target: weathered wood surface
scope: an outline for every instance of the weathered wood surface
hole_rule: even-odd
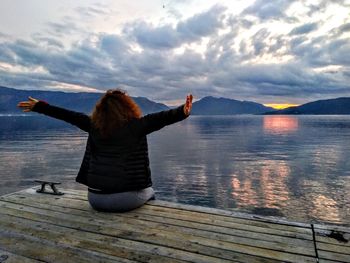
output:
[[[350,228],[335,226],[323,225],[315,224],[314,227],[315,230],[316,244],[318,251],[319,257],[323,259],[333,260],[337,260],[339,262],[350,262]]]
[[[311,225],[272,218],[256,216],[210,208],[186,205],[157,200],[151,201],[141,208],[125,213],[103,213],[92,210],[87,201],[87,195],[85,191],[65,190],[63,196],[53,196],[36,193],[34,188],[0,197],[0,263],[2,255],[6,262],[177,262],[316,262],[315,241],[320,262],[350,262],[349,228],[319,225],[314,225],[315,237],[314,241]]]

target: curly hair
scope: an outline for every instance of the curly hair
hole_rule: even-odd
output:
[[[117,129],[123,126],[133,118],[140,118],[142,114],[140,108],[134,101],[127,93],[123,91],[118,89],[108,90],[100,99],[96,104],[91,117],[94,128],[98,130],[102,137],[106,138],[111,136]]]

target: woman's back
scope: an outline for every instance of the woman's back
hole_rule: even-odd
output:
[[[89,167],[87,173],[87,185],[92,188],[101,189],[106,192],[122,192],[142,189],[152,185],[151,176],[149,165],[148,148],[146,135],[140,136],[134,133],[132,129],[132,125],[128,124],[117,130],[115,134],[108,139],[101,137],[97,131],[92,131],[89,136],[90,152],[89,159]]]
[[[91,188],[98,189],[103,191],[116,193],[142,189],[152,186],[151,173],[149,165],[148,148],[146,135],[163,127],[182,120],[188,117],[184,112],[183,105],[175,109],[147,115],[140,118],[135,118],[126,123],[121,127],[117,128],[111,135],[107,137],[102,135],[92,123],[87,144],[87,150],[84,156],[83,164],[78,175],[77,181],[85,184]],[[83,178],[84,182],[79,179]]]

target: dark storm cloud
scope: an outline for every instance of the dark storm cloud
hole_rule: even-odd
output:
[[[309,23],[295,28],[288,34],[293,35],[300,35],[309,33],[317,29],[318,27],[318,23]]]
[[[50,60],[50,54],[46,53],[43,49],[36,45],[32,42],[20,40],[18,40],[13,43],[9,43],[7,46],[15,55],[16,60],[16,64],[24,66],[41,65],[45,65],[48,60],[49,58]]]
[[[181,44],[181,37],[174,28],[170,25],[166,25],[158,28],[144,22],[141,22],[133,25],[133,31],[127,33],[134,36],[139,44],[144,47],[153,48],[158,49],[156,48],[164,49],[175,48]]]
[[[331,0],[333,1],[326,0],[322,0],[315,4],[311,4],[307,5],[309,9],[309,11],[306,15],[311,16],[315,14],[316,13],[321,13],[323,12],[331,5],[337,4],[341,6],[350,7],[350,4],[345,0]]]
[[[141,46],[158,49],[169,49],[177,47],[184,43],[192,42],[200,40],[203,37],[208,36],[214,33],[223,26],[223,13],[226,9],[221,6],[215,6],[206,12],[194,16],[182,22],[179,22],[175,27],[172,25],[164,25],[159,27],[143,22],[139,22],[134,24],[130,24],[125,31],[125,33],[134,37]]]
[[[0,67],[1,86],[16,88],[28,88],[37,89],[48,85],[51,83],[48,81],[43,81],[39,78],[41,77],[26,74],[22,73],[4,74],[7,72],[3,72]]]
[[[254,55],[260,55],[265,52],[264,50],[269,47],[268,46],[265,42],[268,37],[270,36],[270,32],[266,29],[265,28],[260,30],[252,37],[252,43],[254,47]]]
[[[21,66],[29,68],[28,72],[20,73],[13,73],[13,78],[7,78],[8,83],[11,79],[16,83],[9,83],[15,86],[19,85],[18,82],[22,85],[21,79],[27,80],[32,77],[31,81],[26,82],[31,85],[36,81],[38,82],[36,86],[40,87],[43,83],[43,78],[47,81],[58,81],[71,84],[87,86],[97,85],[101,82],[104,83],[105,78],[109,79],[113,75],[111,71],[106,77],[106,68],[104,65],[104,59],[100,51],[86,45],[81,45],[78,47],[65,52],[58,52],[43,48],[26,41],[17,41],[13,43],[2,44],[13,53],[16,61],[15,66]],[[43,67],[48,73],[37,74],[37,73],[30,72],[30,68],[34,69],[39,66]],[[97,81],[98,76],[102,76],[102,79]]]
[[[346,39],[333,39],[326,36],[321,36],[315,38],[310,41],[306,37],[296,38],[291,41],[291,54],[292,54],[312,66],[321,66],[338,65],[349,66],[350,58],[345,54],[349,54],[350,48],[350,42]]]
[[[250,15],[255,16],[263,20],[275,19],[280,20],[280,19],[293,21],[295,19],[287,17],[286,18],[285,12],[288,8],[294,1],[295,0],[272,0],[268,1],[264,0],[256,0],[252,5],[245,9],[242,13],[244,15]]]
[[[330,58],[332,62],[333,63],[342,65],[350,67],[350,56],[347,54],[350,54],[350,43],[348,39],[340,39],[342,40],[338,40],[334,41],[328,45]]]
[[[120,36],[116,35],[110,35],[107,34],[100,36],[99,46],[101,50],[107,53],[112,56],[116,59],[122,55],[126,52],[130,52],[129,51],[128,45],[125,42]]]
[[[275,86],[295,87],[313,85],[316,76],[312,76],[312,74],[304,70],[304,65],[296,64],[288,64],[284,65],[260,65],[250,66],[242,69],[237,79],[244,82],[257,85],[262,84],[277,87]],[[278,90],[277,88],[275,92]]]
[[[290,39],[286,39],[285,37],[280,35],[281,36],[278,36],[274,37],[274,42],[268,45],[267,52],[271,54],[285,53],[287,52],[282,50],[287,46],[288,46]]]
[[[211,9],[204,13],[196,15],[183,22],[180,22],[177,26],[177,32],[183,36],[190,41],[194,41],[201,37],[207,36],[212,34],[216,32],[220,28],[223,26],[223,20],[224,16],[223,12],[227,9],[225,7],[217,5],[211,8]]]
[[[254,94],[258,97],[260,96],[273,98],[274,97],[283,97],[284,99],[297,98],[295,99],[317,97],[322,95],[334,97],[339,96],[337,94],[345,94],[349,93],[349,88],[334,81],[323,74],[318,74],[310,70],[305,70],[306,65],[298,64],[286,64],[284,65],[258,65],[245,67],[238,69],[236,81],[239,81],[240,86],[246,87],[247,95]]]
[[[0,43],[0,62],[3,62],[7,63],[14,64],[16,60],[15,58],[15,54],[12,50],[10,46],[6,42],[4,43]]]
[[[338,34],[347,33],[345,32],[350,32],[350,23],[345,23],[347,24],[344,24],[337,29],[336,28],[336,33]]]

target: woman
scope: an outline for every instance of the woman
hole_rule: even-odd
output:
[[[177,108],[148,115],[141,117],[141,111],[131,97],[119,90],[108,90],[96,104],[91,116],[57,107],[30,97],[28,101],[19,102],[18,106],[25,112],[33,111],[47,115],[70,123],[89,133],[85,153],[76,181],[88,186],[88,199],[91,206],[95,209],[101,211],[118,212],[131,210],[141,206],[150,199],[154,198],[154,191],[152,187],[151,174],[149,165],[148,148],[146,135],[158,130],[166,126],[185,119],[189,116],[192,106],[192,95],[188,95],[185,104]]]

